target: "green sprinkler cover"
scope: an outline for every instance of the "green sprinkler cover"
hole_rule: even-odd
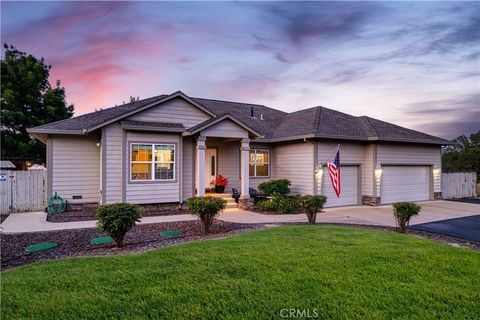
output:
[[[166,237],[180,237],[182,236],[182,232],[180,231],[164,231],[160,233],[161,236]]]
[[[90,242],[92,244],[106,244],[110,243],[114,241],[111,237],[107,236],[105,237],[100,237],[91,239]]]
[[[58,246],[59,245],[55,242],[45,242],[43,243],[39,243],[30,245],[25,248],[25,250],[27,253],[31,253],[35,252],[42,251],[54,248]]]

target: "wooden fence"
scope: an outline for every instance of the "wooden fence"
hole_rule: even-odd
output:
[[[15,212],[40,211],[46,207],[46,170],[33,170],[29,171],[0,171],[0,214]]]
[[[469,172],[465,173],[442,173],[441,181],[442,199],[456,199],[474,197],[476,196],[476,184],[477,174],[474,172]]]

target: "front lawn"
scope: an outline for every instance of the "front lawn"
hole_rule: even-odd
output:
[[[472,250],[452,247],[416,237],[375,230],[329,226],[285,226],[247,233],[220,240],[210,240],[171,246],[144,253],[104,257],[68,259],[38,263],[2,273],[1,319],[70,319],[74,318],[91,319],[135,318],[184,319],[202,318],[209,319],[265,319],[280,318],[281,309],[307,309],[313,316],[317,311],[319,319],[390,319],[394,318],[457,319],[477,318],[480,313],[480,254]]]

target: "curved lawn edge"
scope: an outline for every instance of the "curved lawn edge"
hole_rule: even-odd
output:
[[[463,250],[418,237],[362,228],[320,225],[286,225],[239,234],[226,238],[184,243],[135,254],[55,260],[24,266],[2,274],[2,315],[6,318],[67,318],[72,315],[84,318],[140,317],[177,318],[233,318],[258,319],[278,317],[281,308],[317,309],[320,318],[393,318],[397,317],[440,318],[473,318],[478,315],[480,295],[477,289],[480,285],[480,254],[472,250]]]

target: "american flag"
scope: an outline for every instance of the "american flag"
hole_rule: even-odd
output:
[[[335,159],[333,163],[329,162],[327,162],[327,166],[331,180],[332,184],[332,186],[338,198],[340,197],[341,190],[340,179],[340,157],[339,148],[336,153]]]

